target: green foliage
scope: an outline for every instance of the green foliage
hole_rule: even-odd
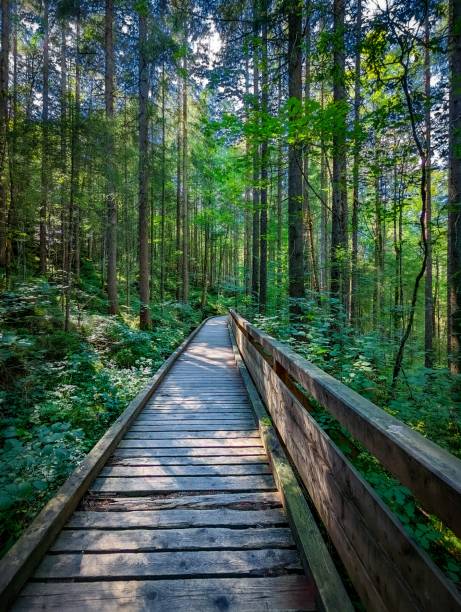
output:
[[[203,313],[188,305],[174,303],[152,306],[153,332],[140,331],[135,325],[136,317],[130,310],[124,318],[99,314],[108,307],[100,290],[100,280],[93,267],[88,264],[82,267],[82,277],[72,310],[74,325],[69,332],[63,331],[63,316],[60,304],[60,287],[39,281],[21,284],[0,296],[0,377],[2,389],[0,397],[0,492],[0,547],[4,553],[89,450],[147,382],[165,359],[201,319]]]

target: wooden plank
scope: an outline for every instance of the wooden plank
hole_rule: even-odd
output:
[[[125,478],[119,477],[96,478],[91,487],[92,491],[123,493],[149,494],[154,492],[193,491],[215,491],[238,490],[242,491],[261,490],[275,490],[275,484],[272,476],[257,475],[255,476],[205,476],[201,477],[187,476],[137,477],[133,478],[129,477]]]
[[[100,473],[100,477],[128,477],[151,476],[223,476],[248,475],[271,474],[268,464],[260,464],[254,463],[246,465],[232,465],[170,466],[112,466],[104,467]]]
[[[45,552],[77,505],[94,478],[132,422],[158,387],[181,353],[189,344],[206,322],[205,320],[172,354],[159,369],[147,386],[132,400],[126,409],[108,430],[87,456],[38,515],[0,562],[0,595],[3,605],[7,606],[12,603],[19,591],[31,574]]]
[[[190,448],[225,447],[253,447],[262,445],[259,438],[254,438],[238,437],[240,438],[222,439],[203,438],[189,439],[153,440],[146,439],[138,440],[123,439],[119,444],[119,448]]]
[[[440,517],[457,535],[461,537],[461,460],[424,437],[297,354],[288,347],[257,330],[233,311],[234,320],[256,339],[291,376],[306,388],[309,393],[336,418],[348,431],[379,459],[382,464],[412,490],[428,511]]]
[[[460,595],[428,558],[407,535],[401,525],[308,413],[300,404],[257,351],[240,337],[243,348],[243,356],[262,395],[270,409],[271,415],[283,440],[346,567],[367,609],[374,610],[432,610],[434,601],[438,602],[443,610],[457,610],[461,605]]]
[[[170,439],[177,440],[179,434],[182,441],[207,438],[208,439],[226,440],[237,439],[241,439],[244,435],[246,439],[256,438],[259,439],[259,432],[253,429],[241,431],[229,431],[217,430],[205,431],[201,430],[197,431],[182,431],[178,430],[168,431],[138,431],[131,429],[125,434],[124,439],[163,440],[168,440]]]
[[[139,448],[122,448],[118,447],[114,452],[114,457],[153,457],[157,458],[162,457],[191,457],[238,456],[260,455],[263,451],[262,444],[251,447],[234,447],[230,446],[226,447],[221,446],[215,447],[187,448],[147,448],[143,447]]]
[[[187,415],[179,416],[175,419],[168,416],[154,416],[138,417],[132,427],[150,426],[157,427],[166,427],[170,426],[177,427],[181,427],[190,425],[195,427],[198,426],[214,426],[218,425],[227,426],[238,426],[251,424],[255,424],[254,418],[249,416],[210,417],[204,416]]]
[[[162,432],[167,433],[175,432],[177,437],[179,432],[183,433],[204,432],[212,432],[216,435],[220,432],[230,433],[231,432],[247,432],[251,433],[254,429],[255,425],[254,421],[243,422],[234,424],[218,422],[213,423],[181,422],[161,424],[153,424],[156,422],[144,422],[133,425],[127,433],[151,432],[149,433]],[[239,435],[245,435],[241,433]]]
[[[183,421],[189,422],[198,421],[212,422],[221,421],[224,423],[231,422],[253,420],[253,416],[251,411],[247,406],[243,409],[235,410],[229,412],[204,410],[200,412],[187,409],[176,412],[171,410],[165,411],[146,409],[140,414],[137,420],[154,419],[163,422],[167,422],[171,423]]]
[[[153,457],[114,457],[105,465],[136,466],[148,465],[155,466],[211,466],[264,464],[268,464],[268,458],[264,453],[259,455],[241,456],[191,457],[161,457],[157,458]]]
[[[260,399],[256,388],[240,355],[233,332],[232,318],[230,335],[234,350],[235,358],[258,421],[262,439],[273,468],[273,474],[292,528],[306,565],[306,570],[313,577],[321,604],[321,608],[327,612],[352,612],[354,608],[345,589],[341,579],[320,533],[319,529],[272,425],[268,414]]]
[[[202,612],[215,612],[227,610],[237,610],[241,612],[262,612],[287,610],[308,611],[315,611],[314,592],[313,587],[303,576],[293,575],[284,576],[224,578],[203,580],[199,579],[175,580],[143,580],[92,582],[85,583],[84,588],[79,582],[33,583],[28,585],[14,607],[15,612],[32,610],[55,609],[70,612],[115,612],[123,610],[133,612],[146,612],[154,609],[158,612],[190,612],[194,610]]]
[[[296,548],[289,528],[265,528],[233,529],[221,528],[205,528],[153,530],[105,530],[72,531],[64,530],[53,545],[50,550],[55,553],[69,552],[73,553],[84,552],[114,552],[119,551],[130,552],[169,551],[194,550],[244,549],[276,548]]]
[[[232,550],[137,553],[78,554],[62,554],[46,556],[37,569],[35,579],[63,579],[82,578],[91,579],[105,577],[116,579],[140,577],[148,578],[210,576],[247,574],[263,576],[272,573],[300,572],[301,568],[296,550],[267,549],[265,550],[237,551]]]
[[[236,405],[225,405],[217,406],[210,404],[206,404],[198,406],[186,404],[181,404],[178,406],[149,406],[143,411],[143,415],[154,415],[163,416],[176,415],[179,417],[190,415],[205,416],[213,416],[222,417],[227,415],[234,416],[247,416],[252,413],[248,404]]]
[[[86,512],[76,511],[71,517],[67,525],[69,529],[115,529],[142,528],[146,529],[163,528],[179,528],[217,526],[260,526],[264,525],[277,526],[286,526],[287,519],[282,509],[256,510],[234,510],[225,508],[205,510],[201,509],[178,509],[151,511],[105,512],[96,512],[90,511]]]
[[[282,500],[280,494],[276,491],[269,492],[253,491],[251,492],[233,492],[205,494],[192,494],[156,495],[137,497],[106,496],[98,494],[96,496],[88,495],[82,503],[85,510],[94,511],[98,509],[103,512],[121,511],[125,512],[132,511],[177,509],[181,508],[209,510],[224,508],[238,510],[259,510],[282,507]]]

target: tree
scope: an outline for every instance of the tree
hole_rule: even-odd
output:
[[[267,191],[268,193],[268,151],[269,145],[266,125],[268,108],[268,15],[267,0],[262,0],[261,8],[262,30],[261,84],[261,107],[262,135],[260,165],[260,178],[261,182],[260,197],[260,256],[259,279],[259,308],[260,312],[265,312],[267,304],[267,244],[268,220],[267,216],[268,202]]]
[[[450,4],[449,25],[450,73],[449,130],[449,161],[448,216],[448,347],[450,369],[453,374],[461,374],[461,70],[461,4],[456,0],[451,0]]]
[[[41,177],[41,198],[39,239],[40,243],[40,270],[41,274],[45,275],[47,271],[47,223],[49,188],[49,166],[48,162],[49,148],[49,84],[49,5],[48,0],[43,0],[43,78],[42,101],[42,132]]]
[[[332,138],[332,153],[333,157],[332,172],[332,220],[331,243],[331,292],[347,307],[349,290],[348,286],[347,263],[348,237],[347,227],[348,219],[346,158],[347,160],[346,139],[346,126],[347,104],[345,81],[345,42],[344,38],[345,20],[345,0],[333,0],[333,100],[335,107],[335,122]]]
[[[7,230],[8,200],[7,195],[8,190],[7,165],[8,112],[9,59],[10,39],[10,25],[9,4],[9,0],[2,0],[1,12],[2,18],[1,44],[0,59],[0,266],[7,267],[7,241],[8,239]]]
[[[260,284],[259,280],[260,268],[260,153],[259,138],[254,138],[253,143],[253,213],[252,236],[252,266],[251,283],[253,300],[257,305],[259,302],[259,290]],[[259,125],[259,113],[260,109],[259,100],[259,82],[260,78],[259,71],[259,33],[260,29],[259,0],[253,0],[253,111],[254,119]]]
[[[139,168],[138,172],[139,178],[138,205],[138,242],[139,276],[140,320],[141,330],[150,328],[149,286],[150,282],[149,273],[149,236],[148,232],[149,224],[148,189],[148,107],[149,77],[147,49],[147,11],[145,7],[141,7],[139,11],[138,24],[139,30],[138,45],[139,77],[138,90],[139,116],[138,124],[139,160]]]
[[[113,34],[113,23],[114,11],[113,0],[106,0],[105,11],[105,104],[107,139],[106,145],[107,149],[107,236],[107,286],[109,302],[109,314],[117,314],[118,308],[117,265],[117,208],[115,192],[115,176],[113,131],[114,111],[114,57]]]
[[[355,56],[354,79],[354,138],[353,161],[352,178],[353,184],[352,207],[352,217],[351,221],[352,229],[351,275],[350,318],[353,323],[357,325],[358,315],[358,288],[359,284],[358,265],[358,234],[359,194],[360,149],[359,131],[360,127],[361,97],[361,48],[362,26],[362,0],[357,0],[355,32]]]
[[[301,108],[302,92],[302,8],[300,3],[292,2],[286,2],[285,7],[288,23],[288,81],[289,133],[290,137],[288,152],[288,271],[289,281],[288,294],[291,299],[296,300],[304,297],[304,269],[302,179],[302,146],[297,138],[296,129]],[[291,306],[292,313],[296,314],[298,310],[296,303]]]

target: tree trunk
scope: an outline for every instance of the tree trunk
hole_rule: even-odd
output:
[[[166,205],[166,193],[165,189],[166,173],[166,118],[165,95],[166,84],[165,67],[165,63],[163,60],[162,65],[161,98],[162,112],[162,120],[161,167],[161,217],[160,221],[161,225],[160,230],[161,234],[160,241],[160,301],[162,304],[165,300],[165,227]]]
[[[114,134],[114,61],[113,32],[113,0],[106,0],[105,17],[105,104],[107,139],[107,164],[106,169],[107,175],[107,285],[110,314],[117,314],[118,310],[117,265],[117,206],[115,193]]]
[[[283,266],[282,239],[283,223],[283,209],[282,205],[283,199],[283,158],[282,139],[280,136],[277,143],[277,183],[276,202],[277,234],[277,287],[278,291],[277,300],[277,304],[280,305],[282,296],[283,276]],[[277,105],[278,112],[280,115],[282,104],[282,55],[280,52],[278,66]]]
[[[251,281],[253,302],[258,305],[259,299],[259,277],[260,239],[260,192],[259,188],[260,178],[260,153],[258,141],[258,135],[253,141],[253,225],[252,248],[252,270]],[[253,47],[253,102],[254,120],[259,122],[258,114],[259,112],[259,54],[257,41],[259,37],[259,9],[258,4],[259,0],[253,0],[253,36],[254,40]]]
[[[63,273],[67,269],[68,247],[68,217],[66,204],[68,189],[68,185],[64,178],[67,173],[67,61],[66,40],[67,24],[63,18],[61,25],[60,78],[60,147],[62,182],[60,191],[61,205],[61,265]]]
[[[42,128],[41,193],[39,239],[40,273],[45,276],[47,272],[47,222],[49,189],[49,172],[50,170],[48,161],[49,149],[49,140],[48,136],[49,130],[49,5],[48,0],[44,0],[43,5],[43,73],[42,110]]]
[[[449,362],[450,369],[453,374],[461,374],[461,77],[460,73],[461,59],[461,3],[456,0],[451,0],[450,5],[449,31],[450,59],[450,96],[449,119],[449,176],[448,199],[448,339]]]
[[[149,222],[148,191],[148,106],[149,76],[147,56],[147,16],[141,11],[139,17],[139,147],[139,192],[138,199],[139,215],[138,219],[139,277],[140,321],[140,329],[146,329],[150,328],[149,287],[149,244],[148,240]]]
[[[245,296],[251,295],[251,267],[252,263],[251,252],[252,226],[251,204],[252,200],[251,195],[251,174],[249,170],[246,170],[245,183],[245,199],[244,222],[244,272]],[[245,118],[248,123],[250,119],[250,106],[249,101],[250,89],[249,58],[247,52],[245,55]],[[246,162],[249,166],[251,155],[250,137],[247,135],[245,139],[245,148]]]
[[[189,210],[188,177],[188,94],[187,71],[188,69],[187,58],[186,54],[183,59],[183,76],[182,99],[182,128],[183,132],[182,141],[182,221],[182,302],[187,303],[189,299]],[[187,30],[187,21],[184,24],[184,39],[183,43],[186,48],[188,39]]]
[[[1,48],[0,57],[0,266],[6,267],[7,263],[7,229],[8,201],[7,196],[8,190],[7,167],[7,149],[8,127],[8,95],[9,73],[10,26],[9,0],[2,0],[2,4],[1,8],[2,14]]]
[[[336,121],[333,131],[332,205],[331,262],[331,293],[342,301],[346,309],[348,304],[348,298],[347,249],[348,245],[347,234],[347,214],[346,149],[346,98],[345,75],[345,43],[344,39],[345,19],[345,0],[334,0],[333,5],[334,29],[334,39],[333,62],[334,66],[333,79],[333,99],[336,109]]]
[[[362,0],[357,0],[355,35],[355,63],[354,86],[354,140],[352,177],[353,187],[353,195],[351,227],[352,235],[351,272],[350,317],[352,324],[357,326],[359,313],[358,310],[358,291],[359,285],[358,278],[358,225],[359,203],[359,181],[360,159],[360,144],[359,137],[360,121],[361,99],[361,49],[360,49],[362,34]]]
[[[181,218],[182,214],[182,173],[183,169],[182,158],[183,149],[182,144],[182,138],[183,134],[182,125],[183,116],[182,109],[182,90],[181,88],[182,80],[178,79],[178,88],[177,113],[178,117],[177,138],[177,178],[176,201],[176,299],[180,300],[182,296],[182,286],[179,279],[182,277],[181,269],[182,259],[181,228],[182,222]]]
[[[267,119],[268,107],[268,47],[267,0],[262,0],[262,47],[261,70],[262,74],[261,89],[261,112],[262,116],[261,120],[264,134],[261,145],[261,178],[260,201],[260,257],[259,280],[259,311],[264,314],[267,304],[267,251],[268,199],[267,195],[268,185],[268,140],[264,126]]]
[[[78,239],[78,223],[76,223],[78,194],[80,179],[80,57],[79,53],[80,39],[80,15],[78,11],[76,22],[76,46],[74,104],[72,109],[71,146],[71,151],[70,186],[67,222],[68,231],[67,242],[66,281],[65,308],[65,314],[64,329],[68,332],[70,325],[70,305],[74,281],[73,276],[73,269],[77,267],[76,259],[78,255],[77,243]]]
[[[289,99],[292,104],[289,117],[289,129],[292,139],[289,145],[288,158],[288,271],[289,283],[288,292],[290,300],[296,300],[304,297],[303,215],[302,188],[302,145],[297,141],[294,125],[297,119],[302,99],[302,11],[301,6],[294,3],[288,3],[288,93]],[[299,312],[299,305],[291,303],[290,311],[295,317]]]
[[[426,155],[427,159],[426,176],[427,185],[426,192],[426,220],[425,225],[426,229],[427,257],[425,284],[425,319],[424,330],[425,364],[425,368],[432,368],[434,360],[433,349],[434,321],[433,284],[432,247],[432,230],[431,226],[432,220],[431,174],[431,82],[431,68],[430,47],[429,1],[427,0],[426,5],[425,28],[425,41],[424,74],[425,88],[425,123]]]

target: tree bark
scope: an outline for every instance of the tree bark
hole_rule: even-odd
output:
[[[253,302],[258,305],[259,299],[259,276],[260,238],[260,152],[257,135],[253,142],[253,219],[252,252],[252,270],[251,281]],[[253,99],[254,120],[259,124],[259,51],[258,47],[259,27],[259,9],[258,4],[259,0],[253,0]]]
[[[348,248],[347,227],[347,219],[348,215],[347,202],[346,147],[346,106],[345,67],[345,42],[344,38],[345,20],[345,0],[333,0],[334,33],[333,66],[333,99],[336,111],[336,122],[333,130],[332,197],[332,223],[331,246],[331,276],[330,281],[332,294],[342,301],[346,310],[348,305],[348,295],[347,252]]]
[[[354,143],[352,176],[353,188],[353,195],[351,227],[352,237],[351,270],[350,318],[353,325],[357,325],[359,313],[358,304],[358,290],[359,286],[358,277],[358,217],[360,204],[359,201],[360,146],[359,135],[361,103],[361,47],[360,49],[362,34],[362,0],[357,0],[355,32],[355,58],[354,81]]]
[[[296,123],[302,99],[302,10],[300,4],[287,2],[288,30],[288,94],[291,106],[289,118],[289,130],[292,138],[288,149],[288,271],[289,283],[288,292],[290,300],[297,300],[304,297],[304,259],[303,236],[302,167],[302,147],[296,137]],[[292,302],[290,310],[295,317],[299,312],[299,306]]]
[[[457,0],[450,0],[449,32],[450,64],[449,140],[449,175],[448,198],[448,339],[449,363],[450,369],[453,374],[461,374],[461,70],[461,3]]]
[[[47,271],[47,259],[48,255],[47,234],[47,223],[49,188],[49,165],[48,161],[49,149],[49,41],[49,4],[48,0],[44,0],[43,5],[43,70],[42,74],[43,78],[42,103],[42,124],[41,179],[41,199],[40,212],[39,241],[40,271],[41,275],[46,275]]]
[[[149,244],[148,240],[149,222],[148,191],[148,104],[149,76],[147,56],[147,16],[141,11],[139,17],[139,127],[139,181],[138,204],[139,209],[138,226],[139,272],[140,323],[140,329],[148,329],[150,325],[149,290]]]
[[[114,135],[114,61],[113,28],[114,11],[113,0],[106,0],[105,11],[105,104],[107,139],[107,174],[106,178],[107,182],[107,285],[109,305],[109,313],[115,315],[118,311],[117,266],[117,205],[115,192]]]
[[[181,199],[182,217],[182,302],[187,303],[189,299],[189,210],[188,177],[188,89],[187,74],[188,66],[186,53],[183,59],[183,76],[182,99],[182,129],[183,133],[182,138],[182,195]],[[187,31],[187,21],[184,22],[184,45],[187,49],[188,36]]]
[[[166,87],[165,60],[162,64],[161,97],[162,115],[161,169],[161,208],[160,231],[161,235],[160,240],[160,301],[162,304],[165,300],[165,227],[166,205],[166,193],[165,189],[166,173],[166,115],[165,92]]]
[[[8,96],[9,74],[10,27],[9,0],[2,0],[1,10],[2,14],[1,48],[0,57],[0,266],[6,267],[7,263],[7,233],[8,200],[7,196],[8,190],[7,167],[7,149],[8,127]]]
[[[268,218],[268,141],[265,126],[268,110],[268,27],[267,0],[262,0],[261,4],[262,30],[262,46],[261,69],[262,76],[261,85],[261,118],[263,133],[261,145],[261,178],[260,201],[260,256],[259,279],[259,311],[264,314],[267,304],[267,240]]]
[[[431,67],[430,46],[429,0],[426,1],[425,33],[424,77],[425,85],[425,129],[427,166],[426,169],[426,219],[425,223],[427,248],[427,258],[425,284],[425,322],[424,326],[425,368],[432,368],[434,360],[433,349],[434,321],[433,280],[432,249],[432,207],[431,184],[431,112]]]

